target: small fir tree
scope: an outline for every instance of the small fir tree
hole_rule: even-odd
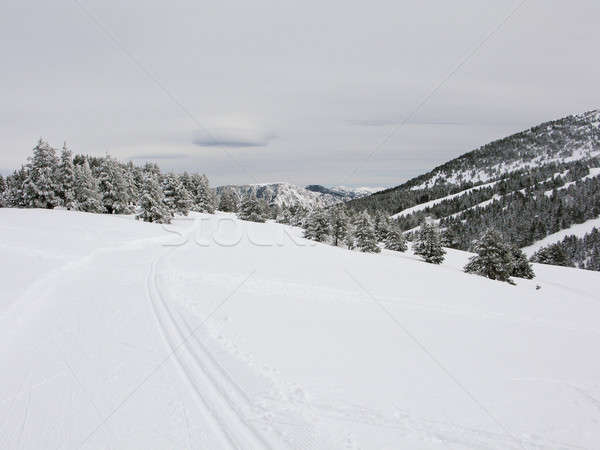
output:
[[[0,177],[0,207],[5,207],[6,203],[5,197],[5,193],[7,189],[7,185],[5,180],[3,176],[1,174]]]
[[[233,190],[233,189],[228,187],[223,190],[220,200],[218,210],[226,212],[237,212],[239,208],[239,203],[238,196]]]
[[[33,154],[27,166],[27,177],[23,185],[24,197],[26,206],[36,208],[44,208],[51,209],[59,205],[60,201],[57,191],[56,169],[58,165],[58,161],[55,149],[50,146],[41,139],[33,150]]]
[[[25,180],[27,179],[28,175],[27,168],[23,166],[21,168],[13,172],[13,174],[8,176],[6,180],[6,189],[3,196],[5,206],[10,207],[18,207],[22,208],[27,206],[24,189]]]
[[[386,214],[385,214],[380,211],[378,211],[375,216],[374,223],[376,237],[379,242],[385,242],[388,233],[391,229],[391,225],[389,219]]]
[[[284,206],[280,211],[276,219],[277,223],[285,224],[289,224],[288,225],[292,223],[292,215],[289,209],[290,208],[288,208]]]
[[[328,218],[325,213],[321,210],[314,210],[309,216],[307,221],[305,230],[304,237],[318,242],[326,242],[330,233],[330,224]]]
[[[414,246],[414,253],[422,257],[427,263],[440,264],[444,261],[446,252],[442,246],[440,235],[434,226],[434,225],[424,222],[417,234]]]
[[[191,183],[193,187],[191,193],[194,205],[192,209],[197,212],[208,213],[212,214],[215,212],[216,204],[216,200],[209,186],[208,178],[204,175],[193,174],[192,177]]]
[[[496,231],[492,229],[485,232],[483,236],[474,244],[474,249],[477,254],[471,258],[468,264],[464,267],[464,271],[470,273],[475,273],[489,278],[495,280],[511,282],[510,277],[513,273],[514,261],[511,248],[505,244],[501,235]]]
[[[163,185],[164,201],[172,213],[176,213],[184,216],[188,215],[193,203],[191,197],[181,181],[174,173],[169,173],[163,180]]]
[[[153,222],[167,224],[171,222],[172,215],[171,211],[165,201],[164,195],[156,175],[151,172],[147,172],[144,184],[141,201],[141,210],[135,218],[143,220],[146,222]]]
[[[347,216],[343,209],[334,208],[332,212],[330,221],[331,223],[331,233],[333,240],[333,244],[337,246],[341,245],[344,241],[348,233],[348,229],[349,225]]]
[[[240,208],[238,215],[239,219],[255,222],[265,222],[266,219],[264,218],[262,209],[257,199],[255,194],[250,194],[245,197]]]
[[[373,223],[369,215],[366,211],[364,211],[358,215],[355,221],[354,238],[357,247],[360,251],[364,252],[379,253],[381,250],[377,244],[377,240]]]
[[[74,171],[75,178],[74,189],[74,209],[85,212],[100,213],[105,213],[106,211],[103,205],[101,193],[99,191],[98,181],[94,178],[87,159],[85,159],[83,163],[75,166]]]
[[[67,147],[66,142],[65,142],[62,149],[58,169],[58,192],[62,205],[69,210],[74,208],[75,204],[75,169],[72,158],[72,152]]]
[[[534,254],[531,258],[532,261],[544,264],[556,265],[568,267],[569,266],[573,266],[572,262],[565,251],[560,243],[556,243],[541,249],[534,253]]]
[[[394,251],[405,252],[408,248],[406,240],[401,230],[395,228],[391,228],[387,233],[385,241],[385,248]]]
[[[519,247],[513,246],[511,250],[513,261],[513,265],[512,276],[522,278],[529,279],[533,279],[535,276],[532,265],[531,265],[523,251]]]
[[[130,200],[128,193],[128,187],[124,173],[122,168],[117,161],[109,156],[103,158],[98,169],[98,174],[99,188],[102,196],[103,206],[109,214],[127,214],[131,213]]]

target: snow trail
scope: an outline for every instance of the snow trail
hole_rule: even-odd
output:
[[[232,400],[224,387],[220,384],[215,375],[218,370],[206,351],[201,355],[195,350],[190,341],[198,330],[182,330],[181,325],[172,313],[158,286],[156,268],[162,257],[160,256],[152,262],[148,278],[148,295],[151,301],[160,329],[185,377],[201,401],[207,409],[207,418],[230,448],[271,448],[271,446],[258,430],[254,428]]]

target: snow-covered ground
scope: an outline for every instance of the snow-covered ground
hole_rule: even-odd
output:
[[[549,235],[542,239],[527,247],[524,247],[523,250],[527,256],[532,256],[537,250],[561,241],[568,236],[574,235],[578,237],[582,237],[593,230],[593,228],[600,228],[600,218],[594,218],[596,219],[591,219],[580,224],[575,224],[568,228]]]
[[[469,254],[452,250],[442,266],[427,265],[408,253],[363,254],[305,241],[297,229],[272,223],[260,224],[241,222],[225,214],[178,219],[170,227],[136,222],[132,218],[57,211],[0,209],[1,300],[0,315],[0,448],[112,448],[116,449],[245,448],[543,449],[600,448],[600,360],[597,356],[600,337],[600,273],[535,264],[536,280],[517,280],[517,287],[460,272]]]
[[[479,190],[483,188],[491,187],[500,182],[501,181],[497,181],[489,183],[480,185],[446,196],[413,206],[397,213],[391,216],[392,220],[405,215],[409,215],[414,213],[434,206],[445,201],[457,198],[467,194],[474,191]]]

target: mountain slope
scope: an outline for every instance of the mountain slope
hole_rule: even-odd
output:
[[[0,394],[4,405],[0,413],[0,448],[327,448],[514,449],[599,448],[597,400],[600,396],[600,360],[594,357],[599,333],[599,273],[535,264],[536,280],[516,280],[516,287],[461,272],[469,254],[449,249],[447,261],[439,267],[423,263],[411,255],[385,251],[377,255],[349,251],[301,239],[300,230],[274,223],[258,224],[239,221],[229,215],[194,215],[167,226],[137,222],[130,216],[97,215],[64,211],[0,209],[0,253],[6,264],[0,274],[4,294],[0,308]]]
[[[281,182],[279,183],[270,183],[246,185],[234,185],[220,186],[215,189],[217,196],[220,196],[225,189],[231,189],[240,197],[253,194],[260,199],[265,199],[269,205],[278,207],[298,205],[308,209],[327,207],[334,204],[347,201],[354,199],[363,197],[372,193],[374,189],[366,188],[351,188],[339,187],[329,188],[319,185],[309,185],[304,188],[290,183]]]
[[[474,151],[467,153],[397,187],[349,202],[349,206],[356,209],[385,210],[397,220],[403,230],[413,230],[427,215],[436,220],[445,232],[447,241],[452,247],[465,250],[470,249],[473,242],[488,228],[495,228],[503,232],[507,240],[518,246],[529,246],[551,234],[578,223],[597,218],[600,211],[600,111],[591,111],[543,124],[486,145]]]

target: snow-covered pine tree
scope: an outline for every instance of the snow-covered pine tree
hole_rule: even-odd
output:
[[[562,247],[560,242],[540,249],[533,254],[531,258],[531,261],[539,263],[546,264],[564,266],[573,266],[572,262]]]
[[[356,245],[354,237],[354,230],[353,228],[349,228],[349,230],[344,241],[345,246],[349,249],[351,250],[357,247],[356,246]]]
[[[408,248],[406,240],[401,230],[394,227],[389,229],[386,236],[385,241],[385,248],[391,250],[402,252],[405,252]]]
[[[58,170],[58,178],[57,182],[58,188],[58,192],[62,205],[69,210],[74,208],[75,196],[74,188],[75,186],[75,169],[72,158],[72,152],[67,147],[66,141],[62,148]]]
[[[328,238],[331,230],[329,220],[326,214],[321,210],[315,210],[308,216],[303,237],[319,242],[325,242]]]
[[[221,195],[218,210],[226,212],[237,212],[239,208],[239,202],[238,195],[234,192],[232,188],[227,187],[223,191]]]
[[[193,203],[190,195],[179,178],[174,173],[170,173],[164,177],[163,182],[164,201],[172,212],[185,216],[188,215]]]
[[[427,263],[440,264],[444,261],[446,252],[441,245],[441,238],[439,233],[434,226],[434,225],[423,222],[420,229],[417,233],[414,248],[414,253],[422,257]]]
[[[0,207],[5,207],[6,203],[5,198],[5,193],[7,189],[6,181],[2,175],[0,175]]]
[[[127,188],[127,194],[129,199],[131,203],[135,203],[140,196],[140,193],[143,187],[143,171],[139,168],[134,165],[132,161],[129,161],[123,168],[123,174]]]
[[[99,188],[102,195],[103,206],[109,214],[126,214],[131,213],[130,200],[128,193],[128,186],[125,178],[123,169],[117,161],[109,156],[106,156],[101,162],[98,174]]]
[[[140,203],[141,211],[136,215],[136,219],[140,219],[146,222],[153,222],[166,224],[171,222],[172,215],[171,211],[165,201],[164,195],[159,182],[158,176],[150,171],[145,174],[144,186]]]
[[[385,242],[387,235],[391,228],[390,222],[388,216],[380,211],[377,211],[374,220],[374,226],[376,237],[379,242]]]
[[[356,246],[360,251],[376,253],[380,252],[381,250],[377,244],[377,239],[373,223],[369,215],[366,211],[362,211],[356,218],[354,222],[355,229],[354,230],[354,238]]]
[[[192,196],[194,204],[192,209],[195,211],[200,212],[213,214],[216,207],[216,200],[209,186],[208,178],[204,175],[193,174],[191,178],[192,178],[191,184],[193,185],[193,190],[190,192]]]
[[[284,206],[279,212],[279,213],[276,218],[277,223],[286,224],[291,224],[293,218],[289,208],[284,205]]]
[[[528,260],[526,255],[519,247],[513,246],[511,250],[513,261],[513,265],[512,276],[529,279],[533,279],[535,276],[532,266]]]
[[[511,249],[508,245],[504,243],[503,237],[495,230],[489,228],[484,234],[474,245],[474,250],[477,254],[471,258],[468,264],[464,267],[464,271],[470,273],[475,273],[489,278],[495,280],[511,282],[510,277],[513,273],[514,261]]]
[[[4,202],[6,207],[26,207],[26,203],[24,191],[24,183],[28,176],[26,167],[21,166],[21,168],[13,172],[13,174],[8,176],[6,180],[6,189],[4,193]]]
[[[258,222],[265,222],[266,219],[264,218],[262,209],[254,193],[245,196],[242,202],[238,216],[240,219],[249,221]]]
[[[270,206],[266,198],[262,197],[257,199],[260,206],[262,216],[266,219],[274,218],[273,213],[274,209]]]
[[[180,175],[180,179],[184,186],[188,191],[191,196],[195,190],[192,178],[188,172],[184,171],[182,175]]]
[[[23,184],[24,197],[26,206],[36,208],[44,208],[51,209],[59,205],[60,200],[57,194],[56,170],[58,163],[55,149],[41,139],[33,150],[33,155],[27,165],[27,177]]]
[[[105,213],[106,211],[103,205],[102,196],[99,190],[98,181],[94,178],[87,159],[84,159],[83,164],[79,164],[75,166],[74,171],[75,180],[74,185],[74,209],[81,211],[97,213]]]
[[[304,222],[308,215],[308,210],[300,205],[293,205],[288,209],[290,210],[291,218],[290,224],[294,226],[303,226]]]
[[[349,224],[349,220],[346,214],[343,209],[339,208],[333,208],[331,214],[330,220],[331,226],[331,233],[334,245],[337,246],[341,245],[345,240],[347,236],[348,232]]]

